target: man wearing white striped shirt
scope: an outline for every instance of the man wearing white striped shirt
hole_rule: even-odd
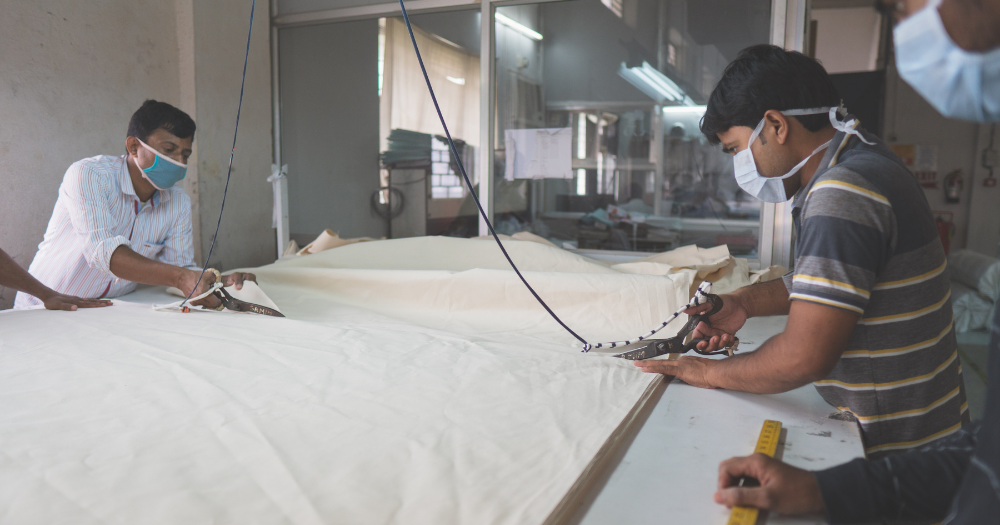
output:
[[[131,116],[125,143],[127,154],[122,156],[101,155],[74,162],[66,172],[43,240],[28,271],[46,286],[62,294],[97,299],[118,297],[134,290],[137,283],[176,287],[186,294],[193,289],[201,272],[194,263],[190,198],[176,183],[183,179],[191,152],[196,125],[187,114],[167,103],[148,100]],[[244,280],[256,280],[252,274],[234,273],[223,277],[223,283],[241,288]],[[25,308],[43,304],[36,297],[20,292],[15,299],[15,308]],[[203,279],[194,295],[207,291],[216,278],[209,271]],[[219,300],[212,295],[191,304],[217,308]]]

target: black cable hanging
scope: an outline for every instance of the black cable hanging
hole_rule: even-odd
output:
[[[208,268],[210,258],[217,240],[229,185],[235,152],[238,129],[244,92],[245,82],[252,30],[253,19],[256,0],[252,0],[250,20],[245,55],[238,106],[235,125],[233,142],[224,191],[217,224],[212,240],[203,268],[195,285],[181,304],[180,307],[184,306],[198,288],[203,277]]]
[[[556,322],[583,344],[585,349],[590,347],[588,342],[577,334],[564,323],[551,309],[529,284],[514,263],[497,235],[478,197],[466,172],[464,165],[453,140],[440,108],[423,62],[403,0],[399,0],[403,18],[408,30],[410,38],[432,100],[448,141],[451,152],[457,163],[463,178],[475,202],[481,216],[484,220],[492,236],[510,265],[522,282],[535,298]],[[486,57],[483,59],[492,59],[492,57]]]

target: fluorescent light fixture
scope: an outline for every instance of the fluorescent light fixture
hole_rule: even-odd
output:
[[[666,115],[671,113],[676,114],[680,113],[703,114],[706,110],[708,106],[702,105],[695,105],[691,106],[666,106],[661,109]]]
[[[495,14],[496,21],[527,37],[540,42],[543,38],[543,35],[500,13]]]
[[[686,94],[684,90],[668,77],[653,67],[647,62],[643,61],[642,66],[629,68],[623,61],[619,70],[619,75],[641,91],[661,104],[665,102],[674,102],[684,106],[695,106],[694,101]]]
[[[446,76],[446,79],[451,82],[455,84],[465,86],[466,82],[465,78],[459,78],[450,76]]]

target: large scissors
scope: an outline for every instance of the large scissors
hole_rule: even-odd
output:
[[[220,299],[224,307],[230,310],[241,312],[247,312],[278,317],[285,317],[282,313],[274,309],[264,306],[240,300],[233,297],[223,288],[220,288],[214,292],[215,296]]]
[[[615,357],[631,360],[644,360],[670,353],[681,354],[686,353],[692,350],[702,355],[719,355],[724,353],[733,356],[739,346],[739,339],[735,338],[734,343],[728,347],[713,351],[703,351],[697,348],[698,344],[708,339],[702,338],[693,339],[688,342],[684,341],[701,322],[711,325],[709,318],[722,309],[724,303],[722,298],[714,294],[705,294],[705,298],[713,306],[710,310],[704,313],[690,316],[687,322],[675,336],[667,339],[648,339],[643,346],[613,355]]]

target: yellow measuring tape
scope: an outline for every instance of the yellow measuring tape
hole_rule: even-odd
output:
[[[765,420],[755,448],[754,453],[762,453],[772,458],[776,451],[780,436],[782,426],[781,422],[772,420]],[[754,525],[758,519],[759,509],[747,507],[740,507],[738,506],[733,508],[727,525]]]

